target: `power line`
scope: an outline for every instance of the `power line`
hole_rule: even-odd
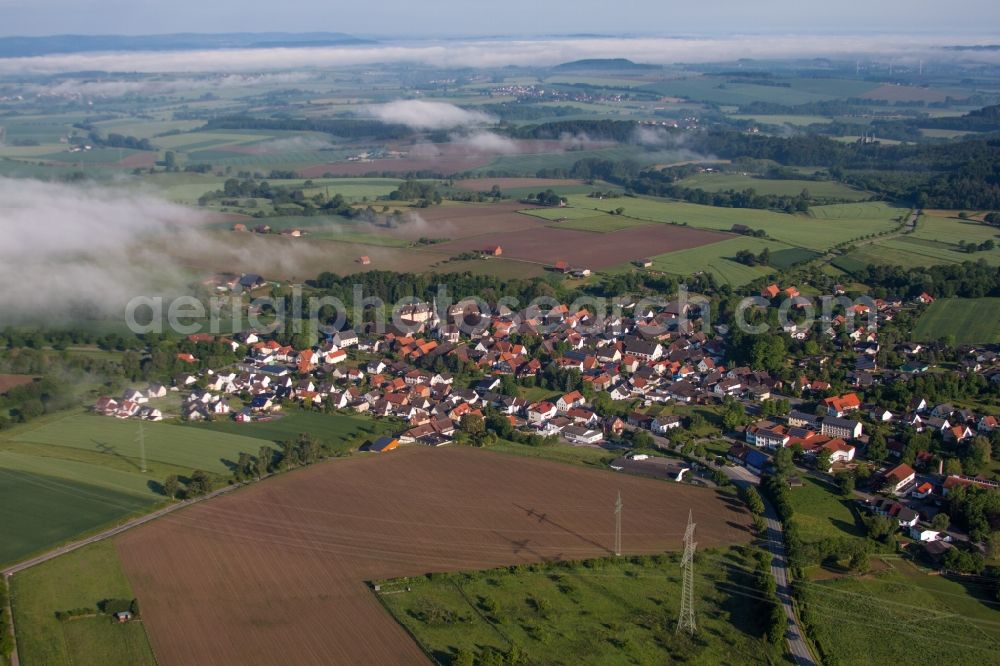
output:
[[[143,474],[147,472],[147,468],[145,450],[145,435],[143,423],[140,420],[137,437],[140,453],[140,470]]]
[[[621,556],[622,549],[621,516],[623,506],[621,496],[620,489],[618,493],[614,511],[616,524],[615,529],[614,552],[615,556]]]
[[[684,537],[684,551],[682,561],[682,590],[680,611],[676,632],[687,631],[692,635],[696,633],[696,624],[694,610],[694,597],[693,593],[694,577],[694,557],[696,546],[694,539],[695,526],[691,509],[689,515]]]

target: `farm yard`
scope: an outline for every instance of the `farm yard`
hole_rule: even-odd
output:
[[[734,502],[709,490],[467,448],[446,449],[404,449],[389,454],[336,461],[281,476],[169,516],[117,538],[115,543],[127,576],[142,605],[144,623],[160,665],[285,660],[297,663],[427,663],[426,655],[384,609],[364,581],[550,560],[576,559],[608,555],[613,533],[612,504],[619,488],[627,508],[623,515],[623,544],[628,553],[653,554],[678,548],[689,508],[694,508],[700,548],[747,542],[749,515]],[[238,598],[230,594],[235,583],[244,591]]]
[[[950,337],[958,344],[990,344],[1000,342],[1000,298],[986,298],[974,299],[950,298],[936,300],[921,316],[913,330],[912,337],[915,341],[933,342]]]

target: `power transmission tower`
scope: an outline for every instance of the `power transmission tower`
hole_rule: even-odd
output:
[[[620,491],[619,490],[615,507],[615,516],[616,524],[615,531],[614,554],[620,557],[622,548],[621,545],[621,514],[623,506]]]
[[[137,440],[139,444],[141,472],[143,473],[147,472],[145,449],[144,425],[140,422],[137,436]]]
[[[694,600],[693,591],[694,579],[693,562],[696,546],[694,539],[695,526],[691,512],[689,509],[689,518],[684,536],[684,551],[682,561],[682,590],[680,611],[676,632],[687,631],[693,635],[696,631],[696,624],[694,610]]]

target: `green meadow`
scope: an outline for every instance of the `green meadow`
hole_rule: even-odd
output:
[[[131,600],[135,596],[121,566],[112,541],[105,540],[84,547],[19,573],[11,578],[11,599],[17,634],[17,643],[20,662],[26,665],[67,666],[89,664],[112,666],[155,666],[156,662],[141,620],[120,624],[105,615],[83,616],[63,621],[57,620],[54,613],[79,608],[94,608],[105,599]]]

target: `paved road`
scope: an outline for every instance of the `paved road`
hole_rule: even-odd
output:
[[[767,538],[768,548],[772,554],[771,571],[777,586],[777,595],[784,609],[788,625],[786,636],[789,650],[796,664],[800,666],[815,666],[815,661],[807,643],[803,637],[803,633],[794,609],[791,596],[791,576],[789,571],[783,533],[783,527],[772,504],[765,497],[765,520],[767,528]]]
[[[772,554],[771,571],[776,583],[778,598],[782,604],[788,623],[786,634],[788,650],[797,666],[817,666],[805,638],[798,619],[795,613],[791,595],[791,579],[783,536],[783,527],[772,504],[764,496],[767,547]],[[723,466],[722,470],[733,482],[738,487],[759,484],[759,478],[744,467],[736,466]]]
[[[90,544],[104,540],[149,522],[170,513],[184,508],[193,504],[213,498],[242,486],[235,484],[226,486],[200,497],[172,504],[86,538],[66,544],[43,554],[11,566],[0,571],[7,582],[15,574]],[[10,659],[11,666],[19,666],[15,635],[15,646]],[[10,614],[10,631],[14,634],[13,614]]]

